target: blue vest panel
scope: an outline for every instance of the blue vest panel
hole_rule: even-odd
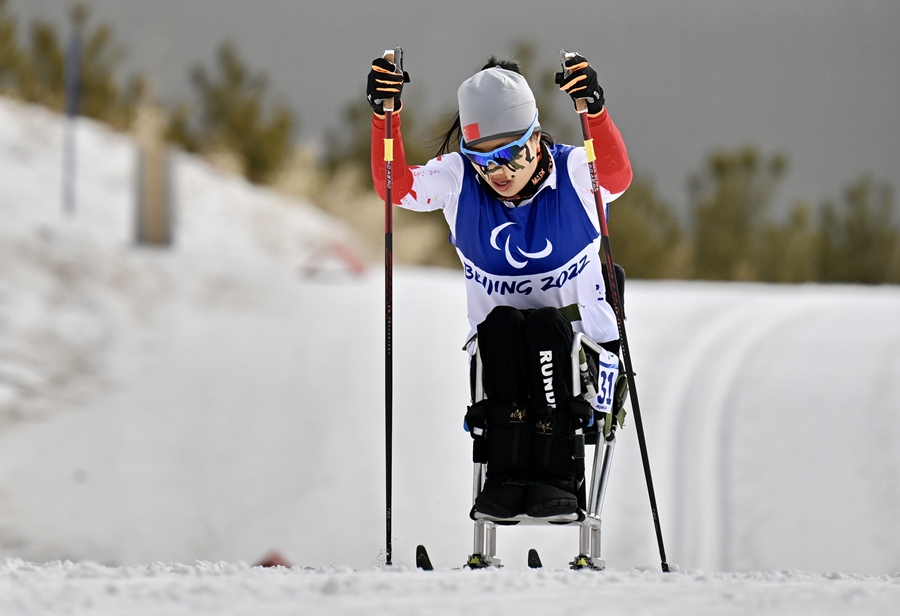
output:
[[[556,167],[556,189],[543,188],[529,204],[514,208],[508,207],[488,194],[479,183],[478,174],[466,160],[464,167],[464,177],[458,203],[456,224],[450,239],[463,255],[482,271],[498,276],[522,276],[548,272],[563,266],[581,252],[599,236],[572,185],[567,170],[567,158],[573,147],[564,145],[555,145],[549,148]]]

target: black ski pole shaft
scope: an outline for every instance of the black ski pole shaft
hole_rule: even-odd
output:
[[[383,105],[385,116],[384,154],[386,186],[385,197],[385,412],[386,493],[385,529],[386,533],[385,560],[386,565],[392,565],[392,392],[393,373],[392,354],[392,303],[393,299],[392,278],[393,273],[392,262],[393,218],[392,191],[393,135],[393,120],[394,98],[384,100]],[[402,49],[385,51],[383,58],[395,64],[397,72],[402,73]]]
[[[601,196],[596,165],[596,157],[590,132],[586,101],[578,98],[576,105],[581,125],[597,213],[601,231],[601,244],[604,254],[605,264],[610,285],[611,298],[616,318],[618,331],[622,346],[627,380],[630,391],[631,403],[635,418],[635,424],[655,529],[661,561],[661,567],[664,572],[669,572],[669,566],[667,562],[646,443],[631,358],[624,321],[624,315],[622,301],[616,278],[604,204]]]

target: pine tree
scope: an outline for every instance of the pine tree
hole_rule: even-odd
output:
[[[625,193],[610,205],[609,224],[610,239],[616,261],[623,266],[629,277],[646,279],[680,277],[686,277],[684,258],[684,248],[681,244],[681,231],[669,206],[658,197],[651,182],[636,177]]]
[[[755,261],[755,267],[758,279],[762,281],[784,283],[797,283],[813,280],[815,276],[815,250],[817,231],[814,226],[811,206],[804,202],[799,202],[794,207],[787,221],[783,224],[767,222],[759,232],[760,236],[757,241],[758,248]]]
[[[7,12],[7,0],[0,0],[0,93],[8,93],[14,90],[17,76],[22,58],[17,39],[17,20]]]
[[[89,12],[85,5],[77,4],[70,14],[73,29],[82,42],[79,79],[81,96],[78,110],[80,114],[108,123],[121,130],[131,125],[144,90],[144,79],[138,75],[132,75],[126,88],[120,85],[116,74],[124,56],[124,50],[114,40],[111,28],[104,23],[92,29],[88,29]],[[13,52],[11,90],[22,99],[62,112],[65,103],[66,89],[65,77],[67,60],[61,36],[50,23],[38,19],[30,28],[30,36],[25,49]],[[0,46],[3,40],[3,21],[0,19]],[[0,77],[3,70],[0,63]]]
[[[57,33],[48,22],[38,21],[31,25],[29,42],[25,50],[25,61],[20,63],[17,79],[18,94],[26,101],[41,104],[59,112],[63,111],[65,85],[64,76],[64,54]]]
[[[80,111],[83,115],[104,121],[118,128],[125,128],[131,125],[137,112],[137,108],[145,92],[145,82],[142,76],[132,75],[124,88],[116,77],[116,71],[126,55],[123,47],[114,41],[111,26],[102,23],[91,34],[86,31],[88,13],[84,5],[76,5],[72,12],[72,22],[83,42],[80,76],[82,94],[80,104]]]
[[[694,270],[697,277],[704,279],[733,280],[751,280],[757,277],[755,261],[759,247],[756,242],[767,215],[776,186],[788,167],[786,158],[778,153],[765,160],[754,148],[746,147],[736,151],[719,151],[711,155],[703,172],[692,177],[689,184],[694,220]]]
[[[870,284],[889,282],[900,282],[900,231],[893,223],[893,196],[891,188],[885,184],[878,184],[870,176],[864,176],[845,188],[842,209],[832,202],[824,204],[820,218],[820,227],[816,255],[819,280],[829,282],[856,282]]]
[[[292,150],[292,135],[296,122],[290,110],[284,104],[277,104],[267,113],[268,82],[264,74],[252,72],[242,61],[233,45],[225,43],[218,49],[216,74],[212,75],[202,66],[196,66],[191,73],[191,80],[199,100],[199,114],[192,118],[192,107],[183,103],[175,108],[170,117],[167,134],[169,139],[192,151],[210,153],[221,150],[232,153],[239,159],[244,176],[255,183],[263,183],[270,180],[286,161]]]

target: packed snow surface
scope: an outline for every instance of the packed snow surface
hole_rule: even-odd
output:
[[[549,614],[596,613],[656,616],[663,614],[706,616],[765,614],[813,614],[821,616],[836,614],[894,614],[900,601],[900,578],[885,576],[853,576],[835,573],[823,575],[791,571],[759,573],[707,573],[700,571],[668,573],[634,570],[597,572],[560,570],[508,571],[503,570],[422,572],[408,567],[352,569],[343,567],[272,569],[227,563],[163,564],[108,568],[92,563],[50,563],[40,566],[12,560],[0,567],[0,611],[4,614],[158,614],[175,615],[212,614],[227,616],[267,614],[351,614],[452,615],[472,613],[517,616],[545,616]]]
[[[618,444],[603,514],[605,572],[570,572],[566,565],[577,552],[577,531],[571,528],[500,528],[497,536],[501,570],[459,570],[472,548],[470,439],[461,429],[467,394],[465,299],[461,273],[397,267],[394,274],[393,489],[393,567],[384,567],[384,280],[379,266],[356,276],[340,257],[353,240],[342,226],[311,207],[227,176],[190,157],[177,155],[173,164],[178,238],[170,249],[134,246],[135,147],[129,139],[84,120],[78,122],[78,201],[74,217],[60,210],[61,122],[49,113],[0,99],[0,559],[0,614],[255,614],[259,613],[544,614],[582,609],[635,614],[894,614],[900,602],[900,449],[900,289],[895,287],[801,286],[628,281],[626,294],[627,323],[668,561],[680,571],[662,574],[631,410]],[[428,574],[412,568],[416,543],[427,544],[437,571]],[[265,569],[249,565],[277,549],[295,567]],[[524,565],[528,548],[539,548],[546,569],[532,572]]]

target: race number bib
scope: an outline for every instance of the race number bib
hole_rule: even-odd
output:
[[[603,349],[599,355],[598,360],[598,373],[597,395],[595,399],[589,401],[595,410],[602,413],[610,413],[615,389],[615,385],[619,370],[619,360],[618,356]]]

